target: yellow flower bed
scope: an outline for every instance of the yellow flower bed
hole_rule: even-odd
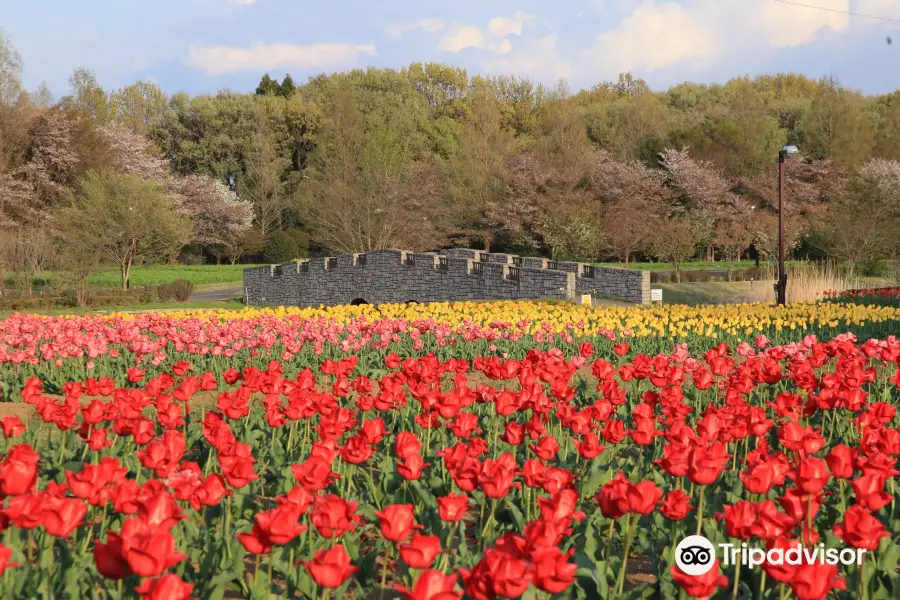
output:
[[[575,337],[592,336],[603,330],[616,332],[629,331],[635,336],[664,336],[675,337],[732,335],[741,337],[765,331],[804,330],[815,327],[833,329],[837,334],[849,327],[900,320],[900,309],[895,307],[832,303],[796,304],[780,307],[770,304],[746,304],[695,307],[682,305],[658,306],[597,307],[534,301],[498,301],[494,302],[474,302],[348,306],[305,308],[292,307],[250,308],[239,310],[188,310],[165,313],[168,318],[199,318],[219,320],[269,318],[283,319],[289,317],[323,319],[341,324],[360,318],[371,321],[383,318],[432,321],[456,328],[471,323],[484,328],[495,322],[508,323],[525,333],[533,333],[543,328],[553,331],[570,330]],[[112,314],[109,318],[125,319],[135,316],[130,314]]]

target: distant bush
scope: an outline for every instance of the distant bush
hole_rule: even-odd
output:
[[[275,232],[270,235],[264,250],[264,257],[267,262],[272,263],[282,263],[307,256],[308,252],[308,237],[305,231],[298,228],[288,230]]]
[[[264,257],[267,262],[272,263],[283,263],[297,258],[299,252],[297,243],[294,237],[284,231],[279,231],[270,235],[264,250]]]
[[[178,279],[172,282],[158,285],[156,291],[156,295],[160,302],[170,302],[174,301],[181,302],[186,302],[189,298],[193,290],[194,284],[188,280],[182,279]]]
[[[701,270],[686,270],[681,272],[681,281],[684,283],[693,283],[708,282],[712,280],[712,277],[709,271]]]
[[[179,302],[187,302],[193,290],[194,285],[191,281],[183,279],[179,279],[171,283],[173,291],[174,299]]]
[[[888,274],[889,268],[889,264],[885,261],[869,259],[864,259],[857,262],[855,266],[856,273],[861,276],[868,277],[883,277]]]
[[[0,296],[0,310],[10,310],[23,311],[40,309],[77,307],[79,303],[74,289],[68,288],[55,290],[51,293],[43,293],[26,297],[12,290],[4,290]],[[154,289],[148,285],[127,290],[120,290],[104,288],[91,288],[85,291],[83,306],[90,307],[127,306],[151,303],[154,298]]]

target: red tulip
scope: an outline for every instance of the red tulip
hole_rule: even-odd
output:
[[[0,496],[16,496],[28,493],[32,490],[37,478],[39,455],[29,444],[18,444],[8,451],[6,457],[0,464]]]
[[[843,522],[833,525],[833,531],[850,546],[865,549],[872,552],[878,548],[880,541],[883,537],[890,537],[883,524],[877,519],[865,508],[859,505],[854,505],[847,509],[843,516]]]
[[[660,507],[660,511],[667,520],[674,521],[678,521],[683,520],[694,507],[690,503],[690,498],[686,493],[681,490],[671,490],[665,497]]]
[[[718,587],[725,587],[728,583],[728,578],[720,574],[719,569],[719,562],[717,558],[713,567],[707,573],[697,576],[686,575],[677,565],[672,565],[670,569],[674,580],[682,589],[687,595],[696,598],[708,598],[714,594]]]
[[[283,545],[288,543],[306,530],[306,526],[298,523],[301,513],[290,504],[282,504],[274,509],[257,513],[253,527],[250,533],[241,533],[236,536],[239,541],[250,554],[268,554],[274,545]]]
[[[815,494],[822,490],[827,483],[830,476],[826,462],[820,459],[812,457],[807,457],[801,459],[793,475],[798,489],[807,494]]]
[[[190,363],[186,361],[181,360],[172,366],[172,371],[175,375],[180,376],[184,375],[191,367]]]
[[[168,573],[157,579],[145,579],[140,586],[135,588],[135,592],[139,594],[142,600],[189,600],[193,585],[186,583],[177,575],[172,573]]]
[[[341,586],[348,577],[360,569],[350,564],[350,559],[343,545],[338,544],[328,550],[321,550],[316,553],[312,561],[298,561],[297,565],[303,563],[307,570],[318,585],[325,588],[333,589]]]
[[[49,535],[66,538],[80,525],[87,511],[87,507],[81,500],[68,498],[58,498],[45,493],[43,504],[41,508],[43,525]]]
[[[484,555],[484,561],[487,565],[493,588],[497,595],[509,598],[519,598],[531,584],[534,576],[532,568],[526,560],[495,549],[486,549]]]
[[[730,456],[726,452],[724,444],[720,442],[715,442],[706,447],[699,446],[692,449],[688,461],[688,468],[687,475],[692,482],[699,485],[709,485],[715,482],[723,471]]]
[[[556,547],[542,551],[533,557],[534,569],[535,569],[534,582],[537,588],[550,594],[559,594],[568,589],[575,580],[575,574],[577,570],[577,565],[567,561],[576,551],[571,548],[567,553],[563,553]]]
[[[415,524],[414,510],[414,506],[410,504],[396,504],[387,506],[381,511],[375,513],[379,518],[379,523],[383,537],[394,542],[402,542],[406,540],[414,530],[422,526]]]
[[[726,505],[724,508],[724,513],[719,513],[715,516],[717,520],[723,519],[725,522],[725,530],[728,536],[747,540],[751,537],[754,525],[756,525],[759,515],[756,507],[752,502],[745,500],[740,500],[732,505]]]
[[[0,576],[2,576],[8,568],[19,566],[19,563],[13,562],[8,562],[12,554],[12,549],[0,543]]]
[[[468,494],[455,494],[451,493],[446,496],[437,498],[439,515],[442,521],[449,522],[458,522],[463,518],[468,509]]]
[[[131,518],[124,522],[121,533],[122,547],[122,554],[125,558],[131,570],[136,574],[143,577],[156,577],[188,557],[176,551],[174,538],[170,532],[162,529],[154,529],[141,518]]]
[[[629,505],[627,497],[630,485],[622,472],[618,472],[613,479],[603,486],[597,495],[596,499],[601,509],[602,514],[608,518],[617,519],[628,512]]]
[[[355,514],[357,502],[349,502],[335,495],[316,496],[311,515],[311,520],[320,536],[327,538],[336,538],[355,529],[362,521],[362,516]]]
[[[425,466],[430,466],[430,462],[426,464],[419,453],[407,455],[405,458],[397,460],[396,467],[397,472],[406,480],[418,480]]]
[[[17,416],[8,416],[0,420],[4,436],[9,439],[21,436],[25,431],[26,427]]]
[[[788,583],[799,600],[823,600],[832,589],[846,590],[846,584],[844,579],[838,576],[838,571],[835,565],[815,563],[811,564],[804,564],[797,567],[791,579]]]
[[[456,582],[458,575],[454,574],[447,576],[437,570],[427,569],[420,573],[411,591],[401,586],[395,587],[402,595],[404,600],[461,600],[462,592],[455,592]]]
[[[854,491],[857,504],[861,505],[871,511],[876,511],[882,508],[891,502],[891,495],[884,490],[885,486],[885,476],[879,473],[872,472],[868,474],[864,474],[851,482]]]
[[[581,456],[587,460],[591,460],[603,452],[607,448],[599,443],[599,439],[594,433],[584,433],[582,437],[581,441],[576,440],[574,441],[576,448]]]
[[[422,445],[414,432],[401,431],[397,436],[395,444],[395,450],[397,458],[404,459],[411,455],[417,454],[421,451]]]
[[[416,569],[424,569],[430,567],[441,551],[441,545],[439,536],[422,535],[414,533],[409,543],[399,545],[400,558],[410,567]]]
[[[330,462],[318,456],[310,456],[304,463],[291,466],[291,470],[295,477],[301,485],[311,492],[317,492],[329,486],[338,475],[331,470]]]
[[[537,456],[543,460],[550,460],[555,457],[560,448],[556,438],[549,434],[548,436],[542,437],[537,444],[530,445],[530,448]]]
[[[648,480],[629,485],[627,493],[628,512],[645,515],[651,512],[662,497],[662,491],[658,488],[654,482]]]
[[[112,531],[107,534],[107,542],[104,544],[95,539],[93,552],[97,570],[100,574],[109,579],[118,580],[122,579],[130,574],[128,563],[122,552],[122,544],[121,537]]]

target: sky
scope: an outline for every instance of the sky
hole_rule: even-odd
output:
[[[0,0],[0,26],[25,61],[23,83],[31,90],[45,82],[58,98],[68,92],[68,78],[76,67],[90,67],[107,91],[141,80],[154,81],[166,92],[213,93],[223,88],[252,92],[264,72],[280,79],[289,72],[297,83],[319,73],[370,67],[401,68],[413,62],[439,62],[466,68],[469,74],[511,74],[551,85],[564,78],[572,90],[585,89],[628,70],[659,90],[683,81],[722,83],[735,76],[795,71],[812,77],[835,76],[845,85],[874,95],[900,89],[900,23],[783,4],[775,0],[330,0]],[[823,8],[867,14],[900,21],[900,0],[795,0]]]

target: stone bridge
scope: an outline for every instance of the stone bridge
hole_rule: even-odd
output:
[[[502,299],[573,299],[582,294],[644,305],[650,303],[650,273],[645,271],[593,266],[580,263],[525,257],[459,248],[454,248],[435,253],[417,253],[398,250],[385,250],[295,261],[283,264],[244,269],[243,284],[246,304],[261,306],[308,306],[352,304],[374,304]]]

